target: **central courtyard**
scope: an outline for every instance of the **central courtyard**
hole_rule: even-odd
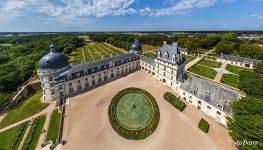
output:
[[[71,98],[70,99],[66,108],[64,129],[63,130],[63,137],[67,142],[63,147],[63,149],[72,150],[70,149],[87,150],[124,150],[158,150],[163,149],[170,150],[174,150],[178,149],[183,150],[187,150],[191,149],[196,150],[207,150],[236,149],[228,133],[227,129],[213,122],[208,134],[203,133],[197,126],[201,117],[209,121],[212,121],[200,112],[190,104],[182,113],[175,108],[162,97],[165,92],[171,92],[176,95],[168,86],[163,85],[158,81],[154,79],[148,74],[142,71],[137,71],[126,76]],[[141,140],[132,140],[124,138],[117,133],[113,128],[109,120],[109,107],[114,97],[121,91],[131,87],[135,87],[145,90],[153,96],[159,108],[159,122],[154,132],[149,136]],[[149,122],[152,113],[151,104],[143,95],[137,95],[137,98],[135,99],[136,93],[130,93],[135,95],[123,95],[126,97],[119,97],[125,99],[118,106],[120,110],[124,109],[132,111],[131,109],[139,109],[134,111],[139,111],[134,114],[128,112],[130,119],[126,120],[126,116],[120,113],[118,118],[123,123],[121,124],[129,128],[140,128]],[[147,112],[149,114],[143,114],[143,122],[141,118],[135,119],[134,124],[126,123],[129,122],[134,122],[130,120],[140,114],[141,109],[147,109],[142,111],[143,113]],[[139,103],[145,103],[148,105],[142,105]],[[136,99],[141,99],[138,102]],[[135,122],[141,122],[138,124]]]

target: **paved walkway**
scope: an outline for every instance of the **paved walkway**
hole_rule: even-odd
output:
[[[192,66],[202,59],[205,57],[203,56],[205,56],[209,53],[215,50],[216,49],[212,49],[208,51],[204,54],[200,56],[202,57],[197,57],[193,60],[190,62],[186,64],[185,69],[186,70],[187,70]]]
[[[30,119],[35,118],[43,114],[45,114],[51,110],[53,110],[55,105],[55,103],[51,103],[53,104],[50,104],[47,108],[40,112],[32,116],[17,122],[13,124],[8,126],[1,129],[0,128],[0,132],[3,132],[16,126],[27,121],[32,120]]]
[[[86,61],[84,50],[82,47],[82,53],[84,61]]]
[[[43,128],[44,129],[47,131],[41,134],[40,135],[39,140],[37,146],[36,150],[37,149],[41,149],[41,144],[45,143],[46,139],[47,133],[49,126],[52,114],[53,111],[55,107],[52,107],[47,111],[46,118]]]
[[[90,51],[90,50],[87,46],[87,49],[92,59],[93,61],[94,59],[94,58]]]
[[[27,137],[27,135],[28,135],[31,128],[32,127],[31,124],[29,124],[24,135],[23,136],[23,137],[18,148],[18,150],[21,150]]]
[[[217,74],[214,79],[214,81],[220,83],[221,80],[224,74],[223,72],[217,72]],[[227,65],[227,64],[225,61],[220,68],[223,69],[225,69]]]

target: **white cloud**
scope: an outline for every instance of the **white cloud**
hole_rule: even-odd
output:
[[[208,7],[214,4],[217,0],[180,0],[172,6],[167,8],[161,8],[157,9],[153,8],[154,9],[147,7],[139,10],[139,11],[142,15],[159,16],[175,15],[180,14],[184,14],[190,11],[191,9],[196,8]]]

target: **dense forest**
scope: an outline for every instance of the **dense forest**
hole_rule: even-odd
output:
[[[34,74],[35,74],[38,67],[38,62],[43,55],[47,54],[49,50],[49,46],[52,41],[55,42],[58,48],[58,51],[63,52],[67,54],[71,53],[76,48],[84,45],[83,39],[76,37],[78,36],[70,35],[28,35],[26,36],[0,37],[0,44],[10,44],[13,46],[0,46],[0,95],[1,99],[0,100],[0,107],[12,96],[12,92],[16,91],[17,87],[26,81]]]

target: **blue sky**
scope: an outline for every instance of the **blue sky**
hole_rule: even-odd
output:
[[[26,32],[33,31],[158,31],[173,30],[177,31],[194,30],[263,30],[263,0],[0,0],[0,32],[14,31]]]

